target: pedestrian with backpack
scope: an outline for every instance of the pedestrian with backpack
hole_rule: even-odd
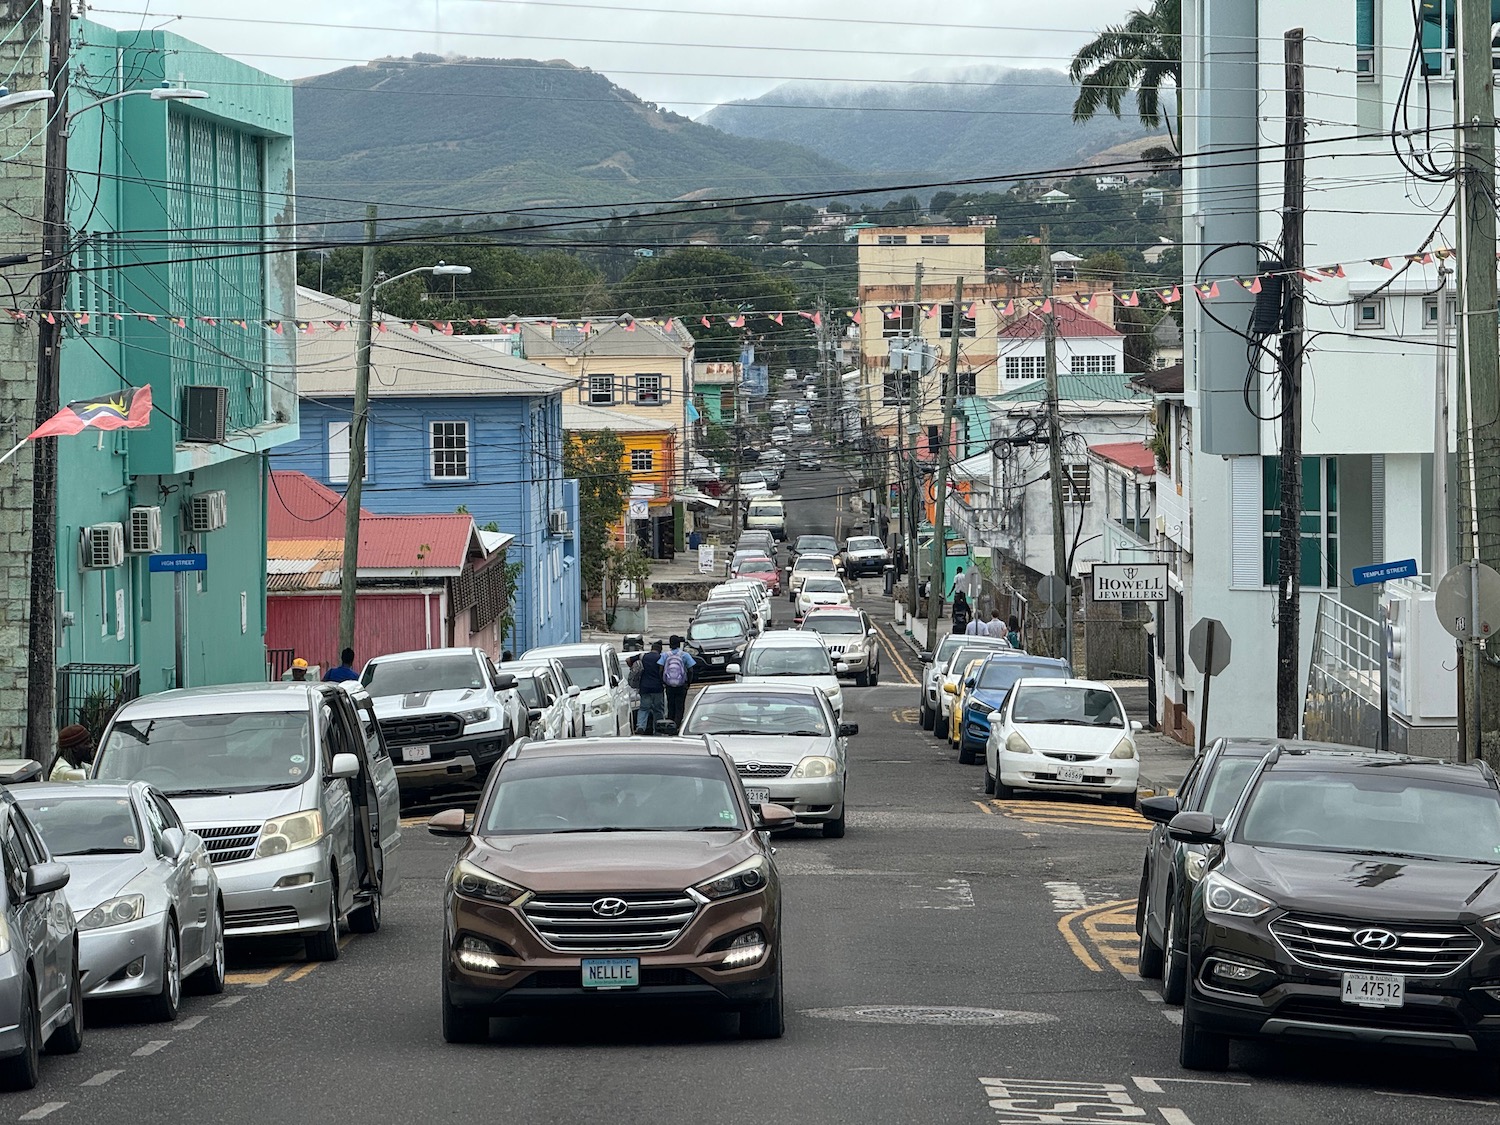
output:
[[[662,679],[665,689],[667,718],[680,728],[684,715],[688,687],[693,677],[696,661],[683,647],[683,638],[679,635],[672,635],[669,639],[669,647],[661,661]]]
[[[666,704],[661,664],[663,659],[662,642],[658,640],[651,642],[650,651],[636,661],[640,669],[639,685],[640,702],[637,717],[637,733],[645,735],[655,734],[655,721],[666,717]]]

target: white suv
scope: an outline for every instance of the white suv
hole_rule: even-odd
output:
[[[843,697],[838,675],[849,672],[849,666],[843,662],[836,663],[820,636],[813,633],[781,630],[765,633],[748,646],[741,664],[731,665],[726,670],[741,683],[778,685],[789,681],[817,686],[824,693],[837,716],[842,716]]]
[[[578,700],[583,715],[585,736],[628,736],[632,731],[630,691],[620,659],[612,645],[600,643],[581,643],[534,648],[523,654],[523,660],[552,656],[562,664],[572,684],[580,689]]]

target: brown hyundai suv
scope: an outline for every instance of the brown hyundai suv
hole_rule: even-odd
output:
[[[467,837],[446,879],[442,1032],[449,1043],[486,1040],[491,1016],[543,1011],[574,1002],[702,1004],[739,1012],[743,1038],[777,1038],[783,1031],[779,879],[762,828],[782,827],[794,815],[776,805],[750,806],[730,760],[703,740],[680,738],[598,738],[532,743],[510,750],[493,772],[471,822],[460,809],[438,813],[428,824],[432,833]]]

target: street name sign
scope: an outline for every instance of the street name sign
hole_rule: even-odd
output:
[[[1167,564],[1107,564],[1095,563],[1092,569],[1093,583],[1093,601],[1098,602],[1165,602],[1168,595]]]
[[[148,572],[153,573],[173,573],[207,571],[207,557],[205,553],[180,553],[178,554],[153,554],[148,557]]]
[[[1353,568],[1352,573],[1353,584],[1359,586],[1418,576],[1417,561],[1413,558]]]

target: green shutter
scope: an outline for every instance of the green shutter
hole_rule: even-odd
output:
[[[1374,14],[1375,0],[1356,0],[1356,46],[1358,51],[1369,51],[1373,50],[1375,40],[1374,25]]]

